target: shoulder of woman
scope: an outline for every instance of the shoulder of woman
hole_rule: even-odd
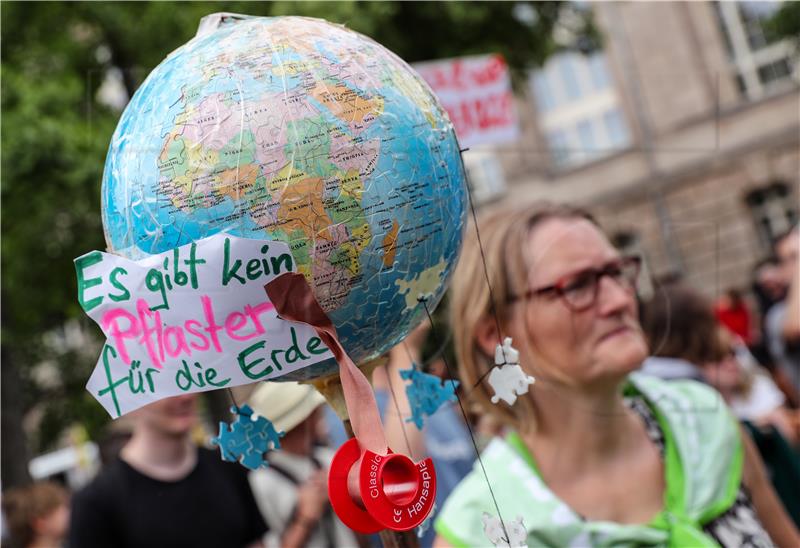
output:
[[[492,500],[493,494],[489,492],[486,479],[477,460],[473,468],[453,490],[447,498],[434,523],[435,531],[452,546],[460,546],[473,545],[479,539],[485,539],[483,516],[487,514],[493,515],[497,513]],[[502,439],[496,437],[482,453],[481,458],[485,469],[490,478],[494,496],[502,498],[503,492],[512,488],[504,478],[508,457],[513,454],[513,449]]]
[[[483,479],[474,470],[464,478],[449,495],[434,522],[434,528],[438,535],[447,541],[450,546],[464,546],[470,544],[470,539],[482,538],[483,534],[481,523],[482,512],[486,511],[484,500],[489,499],[484,495],[481,483]]]

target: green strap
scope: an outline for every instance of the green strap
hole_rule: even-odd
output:
[[[673,516],[668,536],[670,548],[683,548],[687,547],[702,548],[719,548],[719,544],[714,539],[708,535],[694,523],[685,518],[678,516]]]

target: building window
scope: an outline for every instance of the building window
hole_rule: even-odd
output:
[[[787,185],[781,182],[777,182],[768,186],[749,192],[746,197],[746,202],[750,210],[760,239],[765,246],[770,246],[776,237],[786,232],[796,224],[798,219],[798,211]]]
[[[547,141],[553,163],[558,168],[572,167],[601,158],[627,148],[630,144],[630,134],[608,71],[606,57],[602,51],[586,55],[571,50],[553,55],[544,67],[531,73],[529,81],[529,87],[538,111],[542,129]]]
[[[608,70],[606,64],[606,60],[604,55],[594,55],[589,58],[589,65],[593,84],[596,91],[600,91],[611,87],[610,81],[608,75]]]
[[[754,100],[774,92],[793,87],[800,79],[800,65],[797,61],[793,46],[789,40],[774,41],[769,38],[764,28],[764,22],[772,16],[780,7],[781,2],[758,1],[736,2],[723,2],[714,3],[737,86],[744,98]]]
[[[546,112],[555,108],[555,101],[549,87],[544,74],[534,74],[531,81],[540,111]]]
[[[629,143],[629,135],[620,110],[615,108],[605,112],[603,115],[603,122],[610,142],[613,147],[622,147]]]

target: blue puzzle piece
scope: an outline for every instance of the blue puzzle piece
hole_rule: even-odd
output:
[[[266,418],[252,412],[248,405],[244,405],[240,413],[250,418],[250,421],[241,421],[238,423],[242,429],[254,438],[254,445],[256,444],[265,451],[268,449],[273,450],[280,448],[280,438],[285,433],[276,431],[273,424]]]
[[[238,433],[231,429],[228,424],[224,422],[219,422],[219,435],[211,440],[212,444],[220,446],[221,456],[224,461],[234,462],[237,460],[237,455],[246,450],[248,445],[247,440],[238,435]]]
[[[454,380],[443,383],[439,377],[424,373],[412,365],[412,369],[400,370],[401,378],[411,381],[406,387],[406,392],[413,416],[405,422],[413,422],[419,430],[423,428],[423,415],[430,416],[438,410],[441,405],[448,401],[456,401],[456,396],[454,391],[459,382]]]
[[[276,431],[273,424],[264,417],[255,415],[249,405],[244,405],[238,408],[232,406],[231,411],[237,416],[236,420],[229,425],[221,421],[219,435],[211,440],[213,444],[219,446],[223,460],[232,462],[237,461],[244,466],[253,470],[267,465],[264,455],[267,451],[280,448],[280,438],[285,433]]]

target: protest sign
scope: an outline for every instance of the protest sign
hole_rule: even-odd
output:
[[[412,65],[433,89],[452,120],[460,146],[465,147],[506,143],[516,140],[519,136],[519,128],[508,66],[502,56],[497,54],[465,57],[420,63]]]
[[[101,327],[107,339],[87,388],[112,416],[116,417],[159,399],[182,394],[235,386],[277,377],[334,357],[310,326],[280,319],[263,286],[280,274],[296,270],[288,245],[280,242],[245,239],[222,234],[217,235],[136,261],[96,250],[75,259],[79,302],[88,315]]]

